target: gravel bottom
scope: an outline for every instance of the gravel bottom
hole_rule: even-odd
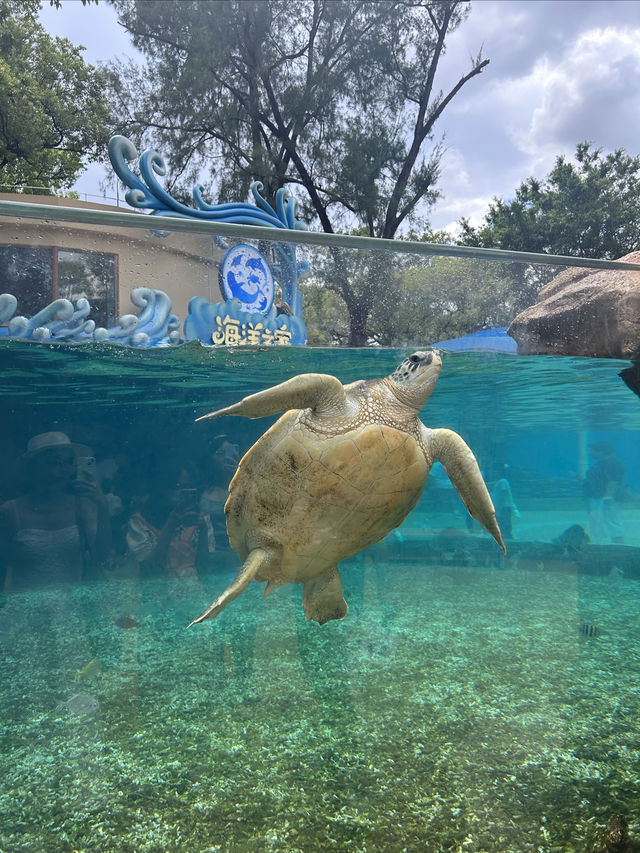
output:
[[[107,582],[75,589],[12,594],[0,612],[1,671],[0,676],[0,849],[1,853],[224,851],[497,851],[507,853],[584,851],[596,828],[619,811],[628,818],[632,835],[640,834],[640,642],[640,584],[613,573],[609,579],[531,571],[445,567],[426,570],[404,564],[385,565],[367,556],[344,564],[342,573],[349,612],[346,620],[321,627],[304,621],[300,587],[283,587],[265,600],[259,585],[253,585],[215,621],[185,629],[225,585],[227,577],[208,575],[203,588],[176,588],[161,580]]]

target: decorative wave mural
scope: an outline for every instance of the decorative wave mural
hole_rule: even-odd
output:
[[[138,158],[138,152],[134,144],[124,136],[116,135],[109,140],[109,155],[114,170],[123,183],[129,188],[125,194],[126,201],[134,208],[152,210],[155,216],[174,216],[248,225],[258,225],[290,229],[307,230],[306,224],[297,218],[298,204],[285,187],[276,192],[276,210],[262,197],[263,184],[259,181],[253,182],[250,189],[256,204],[242,203],[208,204],[203,197],[204,188],[200,183],[193,186],[192,194],[195,208],[187,206],[171,196],[158,181],[156,175],[165,176],[167,171],[163,156],[153,149],[148,149],[139,157],[139,167],[142,179],[129,168],[128,163]]]
[[[78,298],[74,305],[69,299],[58,298],[31,317],[19,315],[19,297],[10,293],[0,294],[0,338],[53,342],[80,343],[93,341],[117,343],[137,347],[172,346],[195,338],[209,345],[304,345],[308,336],[301,314],[301,296],[298,289],[298,278],[310,270],[307,261],[297,261],[295,244],[273,241],[268,264],[282,291],[282,297],[292,314],[278,314],[274,305],[265,305],[266,313],[248,312],[237,298],[211,304],[201,295],[191,299],[181,335],[180,320],[172,311],[172,300],[165,291],[148,287],[138,287],[131,291],[130,300],[140,312],[121,315],[115,326],[108,328],[98,327],[90,317],[91,307],[86,297]],[[114,171],[128,188],[125,199],[132,207],[150,211],[152,216],[176,217],[286,229],[306,230],[306,224],[297,218],[298,203],[285,188],[277,190],[274,209],[262,195],[263,185],[258,180],[252,184],[251,191],[255,204],[241,202],[213,205],[204,201],[202,185],[196,184],[192,193],[195,207],[190,207],[173,198],[160,184],[158,177],[166,174],[166,165],[161,155],[153,149],[145,150],[139,159],[140,178],[127,165],[139,156],[135,145],[124,136],[113,136],[109,143],[109,154]],[[228,248],[227,242],[213,237],[221,247]]]
[[[198,183],[192,188],[193,208],[175,199],[160,183],[157,176],[166,176],[167,167],[161,154],[153,149],[146,149],[139,158],[140,177],[127,165],[138,157],[138,152],[134,144],[124,136],[116,135],[109,140],[109,155],[113,169],[124,184],[129,188],[125,194],[126,201],[133,207],[144,210],[150,210],[154,216],[173,217],[268,227],[279,229],[307,230],[306,224],[298,218],[298,203],[286,188],[280,188],[276,194],[274,209],[262,195],[264,185],[259,181],[252,182],[251,191],[255,204],[240,202],[211,205],[203,199],[204,187]],[[307,261],[297,261],[295,244],[275,241],[272,245],[273,255],[271,263],[275,277],[282,287],[284,301],[288,303],[297,317],[301,318],[301,296],[297,286],[299,278],[310,270]]]
[[[90,305],[86,298],[79,298],[75,305],[68,299],[57,299],[30,318],[16,314],[19,300],[13,294],[0,294],[0,337],[44,342],[81,343],[92,341],[117,343],[135,347],[171,346],[197,339],[208,345],[240,346],[245,345],[304,345],[306,341],[306,328],[301,319],[295,316],[277,315],[274,306],[266,315],[244,312],[240,300],[232,299],[226,302],[211,303],[201,296],[192,298],[189,304],[189,313],[184,322],[184,334],[180,334],[180,320],[172,311],[172,301],[164,291],[145,287],[137,287],[131,293],[131,300],[134,306],[141,309],[139,314],[123,314],[112,328],[96,327],[94,321],[89,319]]]

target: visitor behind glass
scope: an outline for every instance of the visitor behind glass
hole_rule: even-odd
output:
[[[596,540],[618,543],[624,542],[625,531],[620,512],[620,501],[625,499],[628,494],[626,469],[622,461],[617,457],[613,446],[606,442],[595,442],[588,447],[593,464],[587,472],[584,484],[584,494],[587,499],[589,512],[589,533]]]
[[[4,589],[25,589],[54,583],[75,582],[99,572],[100,563],[110,555],[110,527],[107,503],[91,473],[93,456],[89,448],[72,443],[64,432],[47,432],[34,436],[28,443],[27,451],[21,459],[24,487],[22,495],[0,506],[0,573],[4,578]]]

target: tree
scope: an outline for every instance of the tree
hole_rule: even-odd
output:
[[[523,302],[521,292],[513,286],[513,263],[435,256],[421,257],[380,252],[352,252],[341,257],[341,266],[347,267],[354,291],[363,294],[373,270],[386,269],[385,286],[372,306],[368,327],[368,343],[388,347],[424,347],[435,342],[498,326],[506,326],[517,312],[530,303]],[[305,317],[309,332],[309,343],[313,345],[345,345],[348,341],[348,314],[346,303],[325,285],[331,280],[333,258],[316,250],[312,264],[313,275],[302,286],[305,303]]]
[[[474,229],[467,220],[461,220],[462,232],[459,242],[467,245],[595,258],[617,258],[638,248],[640,244],[640,157],[631,157],[622,148],[604,156],[601,149],[592,149],[589,142],[577,144],[574,164],[560,155],[548,176],[541,181],[531,177],[517,188],[513,201],[494,199],[482,225]]]
[[[436,75],[447,37],[466,18],[470,6],[462,0],[262,0],[221,0],[214,2],[149,0],[112,0],[136,46],[148,56],[147,68],[114,66],[112,80],[113,99],[123,133],[152,143],[167,155],[172,171],[178,174],[172,189],[200,176],[206,162],[212,188],[221,202],[238,198],[256,177],[263,181],[269,201],[284,184],[298,184],[305,215],[316,216],[325,232],[363,227],[370,236],[393,238],[407,223],[418,221],[435,201],[442,146],[433,143],[434,127],[448,105],[469,80],[481,73],[489,61],[477,56],[468,71],[445,93],[436,89]],[[330,285],[349,305],[351,324],[349,344],[361,345],[366,339],[369,313],[362,311],[362,303],[350,296],[350,281],[336,274]],[[370,289],[375,293],[383,282],[373,281]]]
[[[109,113],[104,74],[83,61],[80,47],[74,47],[67,39],[50,37],[36,19],[40,4],[31,0],[24,1],[0,0],[0,183],[12,186],[34,186],[58,189],[69,186],[74,182],[88,158],[103,155],[109,135]]]
[[[630,157],[622,148],[604,156],[601,149],[593,149],[588,141],[577,145],[574,163],[559,155],[552,170],[543,181],[531,177],[518,187],[512,200],[494,199],[482,225],[474,229],[466,219],[461,220],[461,234],[457,242],[465,245],[592,258],[617,258],[637,248],[640,242],[640,157]],[[509,271],[511,300],[516,313],[535,302],[541,287],[554,277],[558,270],[554,266],[513,264]]]
[[[309,346],[336,346],[345,345],[349,337],[349,330],[348,313],[344,304],[337,294],[314,279],[300,283],[300,288],[305,309],[304,314],[305,324],[307,329],[308,341]]]

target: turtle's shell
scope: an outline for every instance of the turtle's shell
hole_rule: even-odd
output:
[[[241,461],[230,486],[230,495],[225,507],[230,544],[243,561],[263,533],[282,546],[281,564],[275,575],[283,581],[303,582],[315,577],[342,560],[361,551],[381,539],[401,522],[417,503],[426,481],[429,470],[423,453],[412,435],[381,424],[367,424],[340,434],[324,435],[311,431],[302,422],[301,411],[290,411],[281,417],[250,449]],[[255,580],[268,580],[272,577],[259,575]]]

